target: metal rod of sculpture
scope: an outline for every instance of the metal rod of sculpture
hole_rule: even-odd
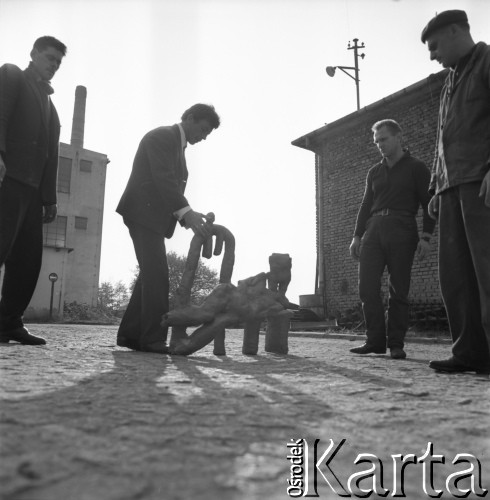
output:
[[[205,239],[197,235],[194,236],[191,242],[183,275],[175,297],[175,309],[185,308],[191,305],[191,292],[200,258],[200,255],[209,260],[213,255],[217,256],[221,255],[223,248],[223,244],[225,249],[221,266],[219,281],[220,284],[230,284],[232,276],[235,258],[235,239],[232,233],[225,227],[220,225],[214,224],[214,214],[210,213],[206,216],[211,235]],[[188,325],[173,325],[170,345],[170,351],[175,350],[180,344],[189,344],[189,337],[186,332]],[[225,327],[214,336],[214,355],[225,355],[225,350],[224,341],[225,337]],[[215,236],[215,247],[213,253],[213,236]]]
[[[291,274],[292,260],[288,254],[283,254],[273,253],[269,258],[270,273],[267,273],[268,290],[275,295],[277,301],[286,309],[279,314],[271,314],[267,316],[267,322],[265,340],[265,351],[280,354],[288,354],[288,337],[290,326],[290,320],[293,315],[292,309],[297,309],[296,305],[290,303],[286,296],[286,292],[291,279]],[[245,323],[242,353],[248,355],[255,355],[258,351],[260,329],[262,321],[262,318],[255,318]]]

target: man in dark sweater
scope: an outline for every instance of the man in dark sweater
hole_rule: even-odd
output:
[[[411,156],[402,146],[402,132],[398,123],[393,120],[387,119],[375,123],[372,128],[374,142],[383,157],[382,161],[370,169],[367,175],[365,193],[359,210],[353,239],[350,248],[350,255],[359,262],[359,292],[365,320],[367,341],[364,345],[351,349],[355,354],[385,353],[388,344],[393,359],[404,359],[406,355],[404,349],[404,340],[408,325],[408,297],[413,259],[416,252],[419,259],[425,258],[430,249],[429,243],[435,224],[428,214],[430,172],[424,163]],[[389,293],[387,321],[381,295],[381,277],[387,267],[389,282]],[[423,209],[423,231],[419,239],[416,218],[420,204]]]

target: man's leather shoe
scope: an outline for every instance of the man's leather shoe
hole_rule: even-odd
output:
[[[15,329],[7,331],[0,331],[0,343],[7,343],[12,340],[20,343],[24,345],[42,345],[46,344],[46,339],[32,335],[25,327],[20,327]]]
[[[170,354],[170,351],[168,346],[165,341],[158,341],[153,343],[140,347],[140,351],[147,352],[163,354]]]
[[[458,361],[453,357],[445,360],[433,361],[429,361],[429,367],[435,370],[448,373],[454,373],[475,372],[478,374],[490,374],[490,367],[486,368],[479,368],[471,367],[467,365],[463,364]]]
[[[140,350],[139,341],[137,340],[125,337],[117,337],[117,345],[121,347],[125,347],[134,350]]]
[[[378,354],[382,354],[386,353],[386,348],[379,347],[373,346],[367,343],[366,343],[362,345],[362,346],[350,349],[350,352],[357,354],[368,354],[373,353]]]
[[[392,347],[394,348],[390,348],[390,350],[391,358],[396,359],[405,359],[406,357],[406,353],[402,348],[398,347]]]

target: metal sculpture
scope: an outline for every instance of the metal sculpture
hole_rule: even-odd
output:
[[[287,339],[290,318],[293,313],[288,309],[296,307],[287,300],[285,293],[291,278],[291,260],[288,254],[272,254],[269,260],[271,269],[269,273],[260,273],[255,276],[239,281],[236,287],[231,283],[234,261],[235,240],[231,232],[223,226],[214,224],[214,214],[207,214],[207,221],[211,235],[206,239],[196,235],[192,239],[184,273],[176,295],[175,308],[163,316],[162,327],[173,327],[169,346],[171,354],[186,355],[194,353],[214,340],[214,355],[226,355],[224,339],[226,328],[244,325],[244,337],[242,353],[247,354],[256,354],[258,349],[259,332],[262,321],[267,318],[268,323],[265,350],[284,354],[288,352]],[[202,248],[202,256],[206,258],[222,254],[223,244],[225,248],[220,275],[220,283],[199,306],[190,304],[191,290],[194,280]],[[187,327],[201,325],[191,334],[187,335]],[[213,253],[213,236],[216,240]]]

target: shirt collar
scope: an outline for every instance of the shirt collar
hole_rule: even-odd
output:
[[[476,44],[462,57],[461,57],[457,63],[453,69],[457,75],[461,74],[469,62],[472,57],[474,53],[476,48]]]
[[[184,130],[181,124],[177,124],[179,128],[181,139],[182,150],[184,150],[187,146],[187,142]]]
[[[406,158],[411,156],[410,153],[410,151],[406,148],[403,149],[403,154],[400,158],[393,166],[398,164],[403,160]],[[388,166],[387,159],[383,157],[381,161],[381,164],[385,166]]]
[[[25,73],[29,79],[35,82],[38,86],[41,89],[48,95],[54,94],[54,90],[51,85],[50,81],[43,80],[39,75],[34,68],[32,61],[31,61],[25,71]]]

